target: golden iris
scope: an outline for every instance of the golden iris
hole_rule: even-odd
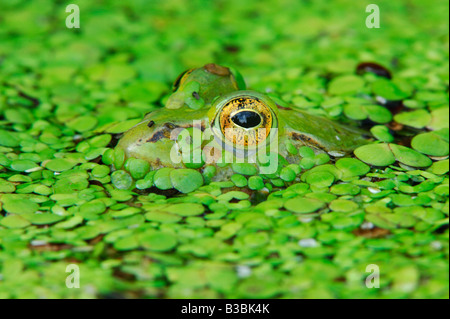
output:
[[[246,94],[233,94],[233,96],[220,103],[221,107],[215,119],[218,123],[222,134],[227,140],[237,146],[256,146],[266,140],[269,135],[272,128],[276,122],[275,115],[269,105],[263,100],[265,97],[259,94],[250,94],[247,90]]]

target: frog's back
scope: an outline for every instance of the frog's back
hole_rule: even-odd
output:
[[[284,123],[284,135],[288,138],[308,146],[323,150],[330,153],[351,153],[355,148],[368,143],[370,134],[362,129],[339,123],[329,119],[298,110],[280,108],[279,113],[280,123]]]

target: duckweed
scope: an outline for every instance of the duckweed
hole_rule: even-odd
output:
[[[79,1],[82,19],[80,29],[64,28],[65,3],[42,0],[1,2],[0,71],[0,298],[356,298],[448,298],[449,216],[448,102],[448,2],[430,4],[418,1],[379,2],[383,27],[371,30],[364,25],[366,3],[353,3],[254,1],[189,1],[182,5],[176,0],[142,2]],[[264,175],[251,163],[220,164],[228,171],[221,176],[215,166],[180,168],[151,167],[146,161],[129,158],[116,145],[120,135],[143,120],[145,114],[166,105],[171,93],[171,82],[181,71],[213,62],[236,67],[244,74],[249,88],[272,94],[280,106],[297,108],[360,128],[369,136],[368,144],[341,158],[337,152],[324,153],[314,145],[283,144],[289,157],[299,159],[290,164],[282,161],[276,173]],[[79,265],[81,273],[81,289],[66,289],[67,265]],[[380,289],[369,289],[364,285],[370,263],[380,266]],[[182,92],[190,110],[201,108],[205,102],[191,95],[198,88],[193,84]],[[390,18],[382,14],[388,7]],[[181,106],[175,99],[170,105]]]
[[[203,178],[201,174],[197,171],[192,169],[175,169],[170,172],[170,181],[174,188],[183,193],[190,193],[198,188],[203,185]]]
[[[438,135],[431,132],[429,133],[425,133],[417,135],[413,138],[411,142],[411,146],[416,150],[424,154],[432,156],[447,156],[449,153],[449,145],[448,140],[446,141]]]

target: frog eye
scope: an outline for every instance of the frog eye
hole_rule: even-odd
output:
[[[190,69],[181,73],[176,79],[173,84],[172,89],[173,92],[177,91],[179,87],[184,81],[186,78],[194,69]]]
[[[259,93],[250,91],[238,91],[224,97],[216,101],[216,113],[211,126],[213,127],[216,135],[220,135],[222,141],[231,144],[235,147],[255,147],[261,144],[267,140],[273,128],[277,127],[277,118],[274,112],[274,103],[267,97]]]

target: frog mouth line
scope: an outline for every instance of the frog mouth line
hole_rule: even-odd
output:
[[[163,138],[170,138],[171,132],[175,129],[179,128],[180,127],[171,123],[165,123],[162,128],[153,133],[153,134],[150,138],[145,141],[149,143],[154,143]]]
[[[151,137],[146,140],[147,143],[153,143],[158,141],[163,138],[167,138],[170,139],[172,134],[173,129],[174,130],[185,129],[194,126],[185,125],[187,126],[182,126],[176,125],[172,123],[165,123],[162,127],[154,132]],[[146,125],[150,128],[154,126],[156,122],[152,121],[151,121]],[[205,126],[203,122],[199,127],[202,132],[205,130]]]
[[[319,149],[325,149],[325,147],[324,146],[320,144],[312,138],[304,134],[296,133],[298,132],[293,132],[290,134],[293,140],[300,141],[304,143],[305,145],[312,146]]]

